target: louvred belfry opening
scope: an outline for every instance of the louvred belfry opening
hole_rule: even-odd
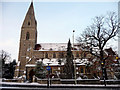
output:
[[[29,40],[30,36],[29,32],[27,32],[26,35],[26,40]]]

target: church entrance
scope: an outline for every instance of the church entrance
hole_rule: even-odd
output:
[[[35,74],[34,70],[32,68],[29,72],[29,81],[32,82],[33,82],[33,77]]]

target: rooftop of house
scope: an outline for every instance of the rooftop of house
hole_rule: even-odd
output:
[[[109,49],[105,49],[106,53],[109,55],[116,55],[116,54],[113,50],[112,48],[107,48]]]

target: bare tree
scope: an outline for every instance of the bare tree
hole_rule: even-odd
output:
[[[2,66],[4,66],[5,62],[10,62],[11,59],[10,54],[3,50],[1,50],[0,53],[0,59],[2,62]]]
[[[14,75],[15,66],[16,64],[16,60],[13,60],[11,63],[11,57],[9,53],[3,50],[1,50],[0,53],[0,60],[1,64],[0,62],[1,66],[0,64],[1,68],[0,66],[1,70],[0,76],[3,78],[12,79]]]
[[[100,59],[101,64],[102,62],[101,68],[102,66],[103,78],[107,79],[107,75],[105,65],[105,61],[109,56],[110,55],[106,56],[104,54],[104,49],[109,40],[110,40],[116,36],[118,32],[118,27],[119,29],[118,25],[117,16],[115,13],[116,12],[110,12],[105,16],[96,16],[93,20],[93,24],[87,27],[80,37],[77,38],[78,43],[79,42],[83,42],[85,46],[90,47],[88,48],[90,52],[90,53]]]

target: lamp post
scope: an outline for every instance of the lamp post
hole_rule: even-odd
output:
[[[74,74],[75,80],[75,84],[77,84],[76,77],[76,68],[74,55],[74,34],[75,30],[73,30],[73,54],[74,66]]]
[[[102,67],[102,71],[104,82],[105,87],[106,86],[106,82],[105,73],[105,66],[104,62],[101,63]]]
[[[119,57],[117,56],[116,58],[118,66],[119,68]]]

